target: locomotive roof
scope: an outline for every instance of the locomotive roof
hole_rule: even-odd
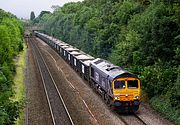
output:
[[[91,62],[93,68],[96,69],[100,70],[104,74],[108,76],[109,76],[110,80],[112,80],[116,78],[123,77],[131,77],[129,76],[137,78],[137,76],[127,71],[122,68],[111,63],[105,60],[98,58],[94,60]]]

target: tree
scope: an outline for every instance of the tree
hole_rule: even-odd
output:
[[[12,100],[12,96],[14,96],[13,85],[13,75],[15,72],[15,67],[13,59],[15,59],[14,58],[22,48],[23,31],[21,22],[13,15],[4,11],[0,9],[0,124],[6,125],[13,124],[17,118],[19,114],[20,108],[20,103]]]
[[[30,20],[34,20],[35,19],[35,15],[33,11],[32,11],[30,15]]]
[[[52,12],[48,11],[41,11],[40,15],[37,17],[41,18],[44,14],[50,14]]]
[[[51,8],[52,9],[55,11],[59,9],[61,7],[58,5],[52,5]]]

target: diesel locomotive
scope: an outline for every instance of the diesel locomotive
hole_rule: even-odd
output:
[[[141,97],[140,79],[134,74],[127,71],[122,68],[111,63],[103,59],[99,58],[95,58],[72,46],[68,44],[57,39],[37,31],[33,31],[33,34],[45,42],[59,54],[66,62],[70,64],[74,70],[78,72],[83,78],[87,80],[92,87],[98,92],[109,106],[112,106],[121,111],[136,112],[139,108]]]

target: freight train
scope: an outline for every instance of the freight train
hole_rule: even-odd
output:
[[[74,70],[78,72],[83,78],[87,80],[92,87],[98,92],[109,106],[112,106],[121,111],[136,112],[139,108],[141,96],[140,81],[140,80],[136,75],[129,72],[120,67],[113,64],[103,59],[99,58],[95,58],[72,46],[68,44],[57,39],[37,31],[33,31],[33,34],[45,42],[52,48],[68,63],[72,66]]]

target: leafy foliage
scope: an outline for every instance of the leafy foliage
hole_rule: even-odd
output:
[[[73,45],[96,57],[102,57],[139,75],[141,79],[143,91],[147,92],[150,102],[153,106],[153,107],[172,120],[178,121],[180,117],[179,111],[180,97],[179,89],[180,83],[179,79],[180,51],[180,1],[166,0],[161,1],[157,0],[105,0],[107,1],[99,0],[84,0],[83,2],[71,3],[66,4],[62,7],[56,8],[52,14],[43,15],[41,19],[37,25],[43,26],[45,32]],[[167,107],[177,114],[172,116],[165,111]],[[163,104],[161,100],[158,99],[163,97],[164,101],[169,104],[165,106],[157,106]]]
[[[33,19],[33,23],[39,23],[40,20],[42,20],[43,15],[52,13],[49,11],[41,11],[41,12],[37,18]]]
[[[15,102],[10,99],[13,95],[12,84],[13,86],[13,80],[12,82],[13,76],[14,71],[15,73],[15,68],[13,60],[14,56],[16,56],[20,50],[21,51],[23,48],[22,42],[22,38],[23,30],[20,21],[14,16],[11,14],[4,11],[0,9],[0,124],[4,124],[6,125],[13,124],[19,113],[20,106],[20,102]]]

